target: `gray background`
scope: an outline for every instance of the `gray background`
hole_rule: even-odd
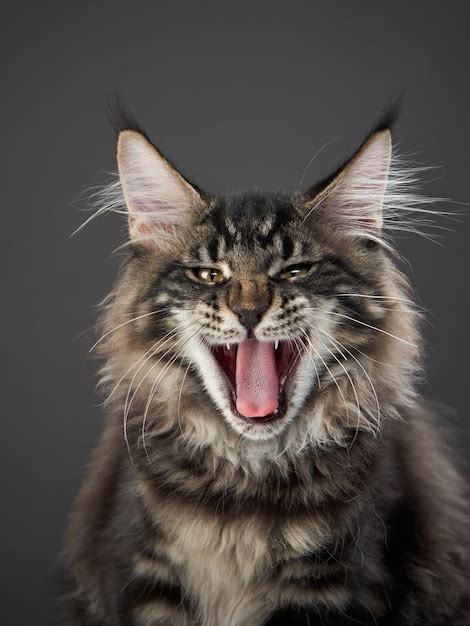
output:
[[[110,288],[120,259],[109,255],[122,240],[124,227],[117,215],[99,219],[71,240],[68,235],[86,218],[83,201],[72,202],[83,188],[100,180],[99,173],[114,166],[114,137],[103,112],[113,91],[121,93],[152,138],[194,179],[211,191],[256,187],[294,189],[312,155],[329,139],[342,135],[319,156],[306,179],[311,182],[337,164],[361,139],[390,97],[405,91],[405,108],[395,136],[404,152],[418,152],[417,159],[426,164],[442,164],[425,193],[469,202],[470,60],[468,40],[468,5],[462,2],[334,2],[238,3],[115,2],[12,3],[3,14],[2,59],[6,62],[1,101],[3,111],[2,156],[8,172],[1,193],[3,266],[7,279],[2,291],[3,382],[1,447],[2,473],[2,625],[49,625],[54,623],[52,600],[56,561],[67,513],[100,426],[99,401],[94,389],[95,364],[88,353],[94,333],[85,331],[95,324],[97,304]],[[428,348],[429,394],[452,409],[444,419],[452,424],[462,457],[470,448],[466,400],[468,386],[467,277],[469,219],[465,216],[445,237],[444,248],[415,237],[401,242],[420,301],[430,312],[425,329]]]

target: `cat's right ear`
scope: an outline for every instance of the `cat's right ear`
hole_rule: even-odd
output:
[[[177,240],[179,233],[189,218],[196,205],[201,203],[200,194],[170,164],[148,140],[145,136],[135,130],[122,130],[118,136],[117,159],[120,180],[128,213],[130,242],[141,245],[152,251],[166,249]]]

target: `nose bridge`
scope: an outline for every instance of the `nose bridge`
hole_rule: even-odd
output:
[[[248,330],[248,337],[252,337],[254,328],[259,322],[263,313],[266,311],[270,304],[270,293],[267,281],[266,279],[253,277],[243,277],[238,280],[233,280],[228,299],[228,303],[232,311],[237,314],[240,322]]]
[[[230,308],[236,312],[243,310],[257,311],[259,313],[263,312],[269,307],[270,301],[270,295],[267,280],[262,277],[241,277],[233,283],[229,295],[229,302]]]

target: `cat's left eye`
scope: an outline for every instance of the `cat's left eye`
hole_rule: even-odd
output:
[[[194,268],[192,271],[195,277],[200,281],[207,284],[214,285],[224,282],[224,277],[223,272],[219,270],[214,268]]]
[[[306,263],[301,263],[303,264],[293,265],[283,269],[278,275],[277,278],[284,281],[292,281],[296,279],[306,275],[310,270],[312,268],[312,264]]]

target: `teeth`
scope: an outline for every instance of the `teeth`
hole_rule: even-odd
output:
[[[277,350],[279,346],[279,340],[275,340],[275,350]]]
[[[229,345],[227,342],[226,347],[226,349],[229,350],[231,349],[230,343]]]

